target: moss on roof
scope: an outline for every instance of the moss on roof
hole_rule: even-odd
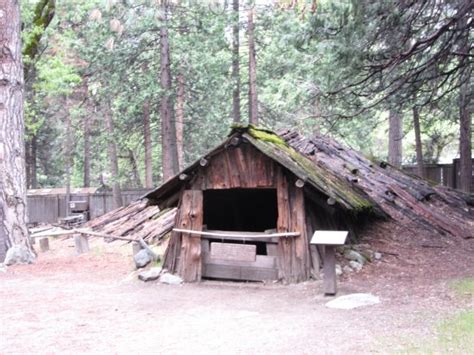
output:
[[[328,196],[334,198],[341,206],[357,212],[373,210],[374,204],[370,198],[361,191],[355,190],[351,184],[331,173],[291,147],[279,136],[273,132],[265,129],[260,129],[251,125],[247,127],[240,127],[236,130],[243,133],[245,137],[249,142],[266,155],[278,162],[301,179],[307,182],[315,188]]]

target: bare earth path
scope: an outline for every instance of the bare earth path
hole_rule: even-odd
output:
[[[324,305],[329,299],[322,296],[320,281],[288,286],[277,284],[240,283],[209,281],[194,285],[173,286],[140,282],[129,276],[133,269],[127,254],[131,246],[105,245],[99,241],[88,255],[74,256],[71,240],[52,242],[52,251],[41,254],[36,265],[15,266],[0,274],[0,353],[102,352],[113,353],[121,352],[200,353],[369,353],[383,353],[403,349],[405,339],[433,338],[433,326],[435,322],[461,309],[472,307],[471,300],[457,298],[448,286],[451,279],[473,274],[472,264],[462,269],[455,265],[441,273],[428,264],[405,265],[394,261],[368,265],[363,272],[340,281],[339,295],[355,292],[370,292],[381,297],[382,304],[348,311],[328,309]],[[448,249],[429,250],[441,262],[454,259]],[[454,256],[466,265],[473,250]]]

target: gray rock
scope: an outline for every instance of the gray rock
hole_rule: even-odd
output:
[[[346,250],[346,251],[344,254],[345,258],[349,260],[356,261],[361,264],[363,265],[366,263],[367,259],[360,253],[354,250]]]
[[[342,271],[341,265],[337,264],[336,263],[335,272],[336,270],[336,275],[339,276],[343,274],[343,269]]]
[[[382,258],[382,253],[378,252],[375,252],[374,254],[374,258],[377,260],[381,260]]]
[[[149,252],[145,249],[142,249],[134,255],[134,260],[136,268],[142,268],[149,264],[152,260],[152,257]]]
[[[8,266],[16,264],[30,264],[34,262],[35,258],[34,254],[23,245],[18,245],[14,245],[7,251],[6,256],[4,261],[4,265]]]
[[[371,294],[361,293],[354,293],[356,294],[351,294],[339,297],[326,303],[326,307],[330,308],[341,309],[352,309],[360,307],[372,305],[380,303],[380,298]]]
[[[168,273],[163,273],[159,278],[159,282],[161,283],[173,285],[178,285],[182,283],[183,281],[181,278],[181,277]]]
[[[138,276],[139,279],[146,282],[158,279],[161,273],[162,269],[161,267],[153,267],[148,270],[140,272]]]
[[[351,260],[349,263],[350,267],[356,271],[357,272],[361,271],[363,266],[363,264],[362,264],[357,261],[355,261]]]
[[[343,267],[343,272],[345,273],[349,273],[353,272],[353,270],[350,266],[346,265]]]

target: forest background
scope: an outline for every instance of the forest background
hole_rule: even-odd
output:
[[[472,3],[466,0],[448,1],[431,0],[421,1],[264,1],[250,2],[242,0],[218,1],[87,0],[76,1],[37,0],[21,2],[23,49],[25,72],[26,167],[28,188],[64,186],[111,186],[120,205],[120,188],[152,187],[167,179],[216,145],[225,137],[233,123],[254,123],[274,130],[290,127],[306,135],[315,133],[328,134],[376,159],[387,160],[394,165],[435,162],[461,157],[461,174],[469,178],[472,170],[472,88],[470,84],[472,65]]]

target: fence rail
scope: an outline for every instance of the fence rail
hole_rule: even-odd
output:
[[[460,166],[459,159],[454,159],[452,164],[424,164],[424,170],[427,180],[431,181],[438,184],[456,189],[460,187]],[[417,166],[415,165],[406,165],[402,167],[402,170],[410,174],[418,175]],[[474,169],[472,173],[471,184],[471,191],[474,191]],[[473,160],[473,170],[474,168],[474,158]]]

